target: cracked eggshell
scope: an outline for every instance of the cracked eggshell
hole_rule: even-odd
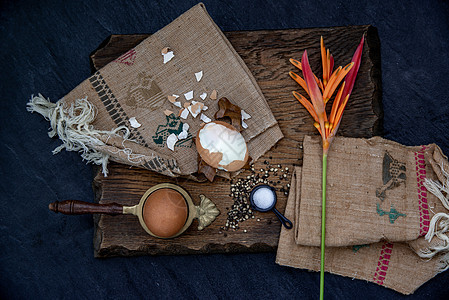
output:
[[[131,127],[136,128],[142,127],[141,126],[141,125],[137,120],[135,117],[131,117],[129,120]]]
[[[243,136],[231,125],[225,122],[219,121],[215,121],[203,125],[197,133],[195,142],[198,153],[205,162],[212,167],[231,172],[237,171],[238,170],[245,166],[249,157],[248,148]]]

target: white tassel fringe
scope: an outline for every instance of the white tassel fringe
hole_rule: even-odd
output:
[[[434,215],[431,220],[429,226],[429,230],[425,237],[426,240],[430,243],[433,238],[435,237],[439,238],[442,242],[437,245],[430,246],[426,249],[421,250],[421,252],[417,254],[422,257],[428,258],[432,258],[436,254],[440,252],[449,250],[449,238],[447,234],[449,230],[449,214],[440,212]],[[449,173],[445,171],[443,162],[440,167],[443,175],[447,181],[442,184],[440,182],[430,179],[426,178],[424,184],[427,190],[436,196],[442,203],[445,208],[449,210]],[[447,264],[448,259],[446,259]]]
[[[107,166],[109,155],[94,149],[93,146],[105,146],[106,144],[100,140],[100,135],[122,135],[122,139],[128,139],[130,132],[127,127],[122,126],[110,131],[102,131],[94,129],[91,123],[96,119],[96,107],[88,101],[86,97],[82,99],[78,99],[68,108],[60,101],[54,104],[40,94],[37,96],[32,96],[27,106],[28,112],[37,112],[50,122],[51,129],[48,134],[51,137],[58,135],[63,144],[53,150],[53,155],[63,150],[80,152],[82,158],[88,162],[101,165],[104,176],[107,176]]]

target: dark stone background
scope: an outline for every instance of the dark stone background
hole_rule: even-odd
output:
[[[2,1],[0,5],[0,104],[0,128],[1,132],[0,177],[0,298],[44,299],[122,298],[317,298],[319,285],[319,274],[279,266],[274,262],[276,253],[226,255],[206,255],[94,259],[92,246],[93,224],[91,216],[69,217],[54,214],[46,208],[49,203],[57,200],[74,199],[92,201],[92,167],[84,163],[78,154],[66,152],[53,156],[51,151],[61,143],[47,137],[48,123],[40,115],[28,113],[25,108],[31,94],[41,93],[55,101],[64,95],[90,75],[89,55],[109,34],[153,33],[194,5],[197,1],[92,1]],[[320,27],[371,24],[378,28],[381,43],[385,137],[407,145],[415,145],[437,142],[448,155],[449,103],[448,91],[449,65],[449,1],[295,1],[275,0],[251,1],[204,1],[210,14],[223,31]],[[372,283],[326,274],[326,299],[369,298],[402,298],[400,294]],[[410,299],[449,298],[449,271],[437,276],[418,290]]]

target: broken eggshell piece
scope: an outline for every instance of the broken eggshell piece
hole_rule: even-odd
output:
[[[135,117],[131,117],[129,120],[131,127],[135,128],[139,128],[141,125],[137,120]]]
[[[196,141],[196,147],[199,154],[204,161],[213,168],[216,168],[231,172],[237,171],[246,165],[246,163],[249,157],[248,148],[244,138],[237,129],[228,123],[220,121],[215,121],[203,125],[197,133]]]

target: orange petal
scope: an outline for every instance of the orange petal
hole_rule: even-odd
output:
[[[330,78],[328,83],[326,87],[324,92],[323,93],[323,98],[326,104],[328,101],[332,96],[333,90],[331,94],[329,94],[329,90],[331,89],[333,84],[335,81],[337,77],[339,72],[341,71],[342,67],[340,67],[336,69]]]
[[[292,92],[294,96],[307,110],[316,122],[318,122],[318,118],[314,109],[311,103],[304,97],[300,94],[295,91]]]
[[[332,84],[331,84],[329,80],[329,84],[326,87],[326,89],[324,93],[323,92],[323,97],[324,99],[328,99],[332,97],[332,95],[339,84],[341,82],[351,69],[353,67],[354,63],[350,63],[341,70],[343,71],[339,72],[339,73]]]
[[[329,121],[332,125],[332,127],[335,127],[335,122],[334,122],[339,106],[342,94],[343,91],[345,86],[345,82],[344,81],[342,85],[339,90],[339,91],[336,96],[333,103],[329,119]]]
[[[317,83],[320,88],[323,93],[324,91],[324,87],[322,81],[317,79],[316,77],[317,81]]]
[[[302,68],[301,64],[298,60],[291,58],[289,59],[290,63],[291,63],[296,67],[301,70],[302,70]]]
[[[289,73],[290,77],[296,81],[306,92],[308,95],[308,91],[307,86],[304,80],[297,74],[291,71]]]
[[[327,79],[326,85],[329,80],[331,72],[330,67],[330,54],[329,49],[327,49],[326,56],[326,68],[327,66],[326,75],[326,81]]]
[[[320,135],[323,135],[321,130],[320,125],[318,122],[316,122],[313,124],[315,128],[319,131]]]
[[[336,125],[338,129],[338,127],[342,117],[343,112],[345,108],[349,98],[349,93],[345,98],[343,102],[339,107],[335,118],[335,122],[333,123],[338,124]]]
[[[327,62],[326,49],[325,49],[323,37],[321,36],[320,42],[321,54],[322,63],[323,75],[323,80],[324,86],[326,86],[327,80],[326,74],[328,69]]]

